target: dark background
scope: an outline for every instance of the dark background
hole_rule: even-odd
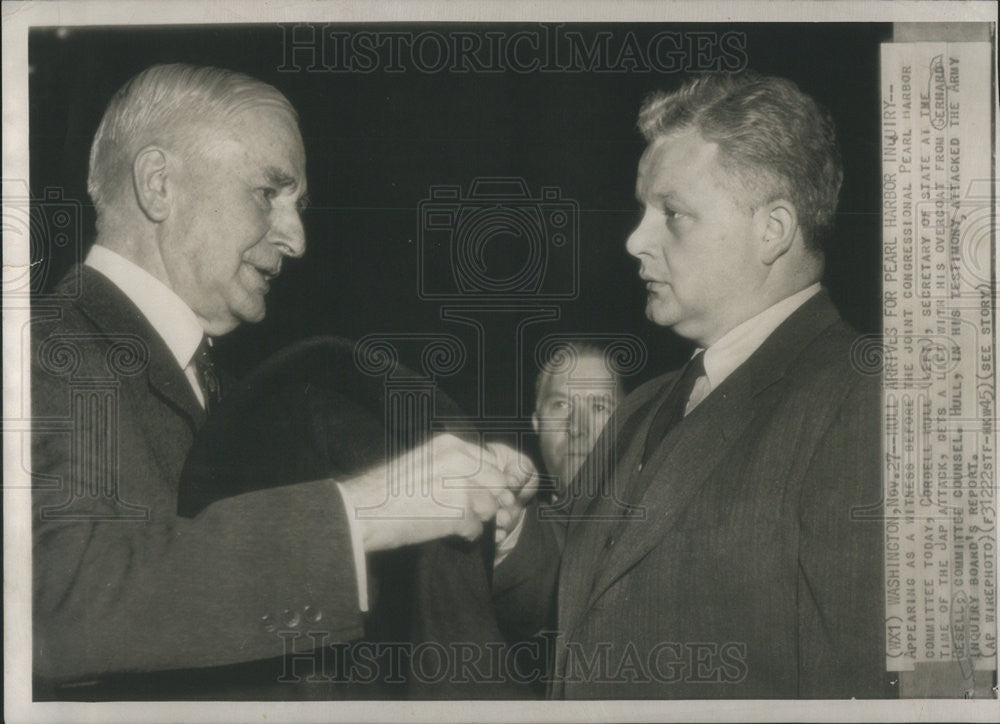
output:
[[[554,331],[637,335],[648,348],[648,362],[628,386],[680,364],[690,345],[644,319],[644,292],[623,243],[639,217],[634,187],[636,164],[644,145],[634,123],[643,97],[653,90],[673,88],[686,77],[684,72],[466,72],[375,69],[368,73],[284,71],[283,29],[272,25],[34,29],[29,40],[31,192],[35,200],[54,188],[78,211],[82,240],[61,247],[33,238],[33,261],[41,261],[35,291],[44,293],[93,239],[94,214],[85,191],[89,145],[109,98],[129,77],[155,62],[182,62],[223,66],[261,78],[285,93],[298,111],[307,154],[311,206],[304,218],[309,246],[305,259],[290,263],[270,293],[266,321],[244,326],[219,342],[222,360],[236,375],[292,341],[322,333],[356,339],[373,332],[448,332],[461,338],[471,355],[465,366],[440,383],[467,410],[477,409],[478,369],[474,328],[441,319],[442,303],[422,300],[417,295],[418,205],[436,184],[468,186],[475,177],[505,176],[525,178],[532,194],[549,185],[579,204],[579,296],[558,303],[561,319],[526,328],[524,349],[516,350],[510,316],[485,323],[486,415],[517,414],[509,372],[519,356],[526,366],[520,384],[526,405],[530,405],[531,351],[539,338]],[[844,316],[862,332],[876,331],[880,324],[879,43],[890,38],[890,24],[715,24],[562,25],[589,38],[610,31],[616,49],[629,32],[642,42],[658,32],[742,32],[750,68],[791,78],[830,110],[837,124],[845,166],[845,178],[825,283]],[[385,30],[543,33],[539,24],[341,25],[343,31]],[[523,239],[498,236],[489,246],[489,259],[503,269],[524,254]],[[402,362],[419,367],[417,358],[404,349]]]

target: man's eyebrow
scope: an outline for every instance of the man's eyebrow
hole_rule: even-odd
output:
[[[676,190],[670,187],[665,188],[661,187],[655,187],[651,189],[651,193],[658,199],[666,201],[678,201],[682,200],[682,193],[677,192]]]
[[[272,185],[281,188],[292,187],[297,184],[295,177],[287,173],[276,167],[270,166],[265,169],[265,176],[268,182]]]
[[[265,169],[265,177],[268,184],[281,189],[294,188],[298,186],[298,182],[295,177],[277,167],[270,166]],[[303,193],[300,198],[296,201],[296,205],[299,211],[304,211],[308,206],[310,202],[308,193]]]
[[[657,187],[644,184],[641,188],[637,185],[635,193],[636,200],[641,204],[647,203],[647,199],[652,198],[661,201],[681,200],[679,195],[674,189],[670,188]]]

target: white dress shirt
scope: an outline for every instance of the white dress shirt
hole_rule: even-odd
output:
[[[697,379],[685,409],[686,416],[699,404],[733,372],[743,364],[784,321],[807,301],[820,291],[822,285],[818,282],[782,300],[735,327],[704,351],[703,361],[705,374]],[[697,348],[691,357],[702,350]]]
[[[161,337],[183,371],[199,403],[204,407],[205,401],[193,362],[194,355],[205,333],[195,314],[176,293],[142,268],[106,247],[95,244],[88,253],[84,263],[107,278],[133,302],[156,332]],[[343,486],[337,484],[347,511],[359,597],[360,611],[368,611],[367,579],[366,562],[361,532],[350,500]]]
[[[193,358],[204,336],[204,331],[195,314],[180,297],[155,277],[140,267],[108,248],[95,244],[86,257],[85,264],[99,272],[113,283],[132,301],[163,340],[187,378],[200,404],[204,407],[204,398],[193,363]]]
[[[692,354],[692,359],[699,351],[704,351],[703,361],[705,373],[696,380],[685,409],[686,416],[732,373],[744,363],[782,323],[807,301],[820,291],[822,285],[818,282],[782,300],[732,329],[707,349],[696,349]],[[512,531],[496,546],[494,565],[499,565],[515,547],[523,525],[524,511]]]

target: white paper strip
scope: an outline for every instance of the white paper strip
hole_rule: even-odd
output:
[[[888,670],[911,671],[917,662],[957,661],[968,679],[973,669],[996,669],[996,494],[995,359],[993,302],[995,222],[992,210],[991,138],[991,50],[988,43],[895,43],[882,46],[882,89],[884,416],[887,643]]]

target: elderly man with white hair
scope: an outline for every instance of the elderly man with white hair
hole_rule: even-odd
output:
[[[211,358],[211,339],[265,316],[265,295],[286,261],[303,255],[307,246],[300,214],[306,200],[305,153],[294,108],[276,88],[233,71],[180,65],[151,66],[128,82],[112,99],[93,142],[88,187],[97,209],[97,238],[86,259],[63,280],[61,302],[39,308],[32,329],[33,440],[34,664],[37,694],[43,686],[99,682],[126,674],[237,664],[286,654],[280,631],[324,630],[327,644],[360,637],[367,600],[365,554],[451,535],[474,539],[511,494],[504,489],[525,468],[511,451],[496,446],[486,449],[450,436],[437,436],[409,455],[433,455],[433,469],[405,463],[378,467],[345,480],[322,479],[257,490],[217,501],[190,519],[177,515],[178,485],[185,458],[207,414],[221,401],[222,380]],[[416,471],[414,480],[390,480],[390,471]],[[459,489],[442,482],[451,474],[472,483]],[[164,699],[171,692],[158,688],[135,694]],[[70,420],[69,430],[47,425],[54,420]],[[377,507],[381,515],[364,517],[357,510]],[[425,495],[406,495],[410,483]]]

